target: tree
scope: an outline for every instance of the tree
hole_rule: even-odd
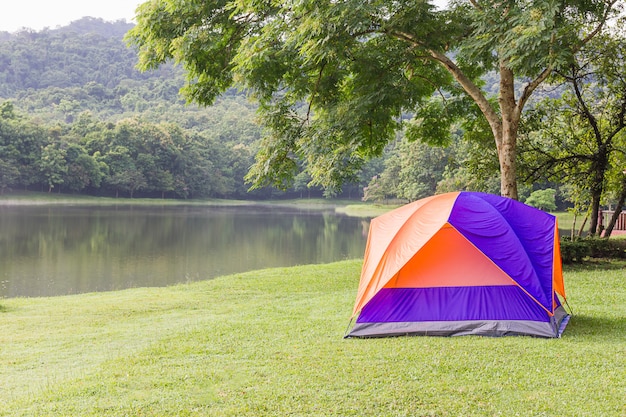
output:
[[[541,209],[541,210],[552,211],[556,210],[556,201],[555,203],[556,190],[549,188],[548,189],[538,190],[532,192],[530,196],[526,199],[525,204]]]
[[[100,167],[95,158],[87,154],[84,148],[77,144],[69,144],[65,150],[66,170],[63,181],[66,188],[73,192],[79,192],[89,186],[95,187],[99,187],[104,175]]]
[[[65,150],[60,148],[57,144],[51,143],[42,148],[41,154],[41,158],[39,162],[39,168],[48,188],[48,193],[50,193],[55,186],[63,184],[64,180],[64,176],[67,171],[67,165],[65,159]]]
[[[589,235],[601,234],[599,216],[602,200],[607,198],[608,186],[612,181],[614,194],[620,195],[625,192],[623,176],[626,151],[626,40],[622,24],[618,22],[610,34],[599,36],[590,43],[588,48],[584,48],[569,68],[558,71],[556,75],[563,83],[561,97],[543,100],[528,116],[529,131],[522,144],[522,159],[527,167],[531,179],[545,178],[560,181],[566,180],[574,186],[584,191],[576,194],[585,196],[589,204]],[[621,211],[621,205],[616,210]]]
[[[379,176],[374,176],[368,187],[368,199],[378,199],[393,196],[397,198],[413,201],[436,193],[437,184],[441,179],[448,160],[449,149],[438,147],[433,147],[420,142],[410,142],[406,140],[399,140],[392,149],[388,151],[389,155],[385,162],[385,168]],[[384,187],[378,193],[383,195],[377,196],[375,192],[379,187]]]
[[[117,198],[119,195],[119,191],[124,191],[129,192],[131,198],[133,198],[134,192],[145,187],[147,183],[143,174],[136,166],[131,156],[128,148],[118,145],[104,156],[104,161],[109,169],[109,174],[105,179],[106,183],[115,190]]]
[[[626,169],[621,174],[620,190],[615,209],[604,231],[604,237],[609,238],[621,214],[622,210],[625,206],[626,202]]]
[[[395,186],[394,179],[388,174],[392,171],[386,171],[380,176],[373,176],[369,183],[364,189],[363,201],[386,201],[387,199],[395,197]]]
[[[464,95],[478,108],[489,124],[496,145],[501,175],[501,195],[517,198],[516,163],[518,129],[522,111],[533,93],[553,71],[568,64],[583,45],[603,30],[608,19],[618,12],[622,2],[617,0],[515,1],[492,2],[475,0],[452,2],[448,9],[438,10],[428,1],[307,0],[299,2],[279,2],[244,0],[200,1],[153,0],[139,5],[136,26],[128,33],[127,41],[138,48],[141,69],[152,69],[172,59],[184,65],[188,79],[184,92],[190,100],[211,105],[217,96],[236,83],[258,100],[261,118],[267,130],[255,163],[247,177],[256,185],[283,183],[298,173],[298,160],[304,160],[315,183],[332,187],[353,176],[366,159],[380,154],[401,126],[401,115],[414,112],[414,124],[424,123],[433,117],[432,106],[425,109],[420,105],[436,91],[441,99],[436,124],[451,123],[460,113],[450,99]],[[497,97],[490,97],[482,88],[481,75],[493,70],[500,76]],[[515,81],[526,82],[519,91]]]
[[[167,169],[163,169],[158,166],[153,155],[144,153],[140,153],[137,158],[137,166],[146,180],[146,188],[150,191],[161,192],[161,198],[165,198],[166,193],[174,190],[174,179],[171,173]]]
[[[41,176],[40,164],[42,149],[48,144],[50,137],[45,129],[29,120],[20,114],[15,113],[12,103],[4,103],[1,110],[0,123],[0,158],[6,164],[4,168],[7,181],[11,177],[12,186],[22,185],[25,189],[32,184],[39,183],[43,180]],[[18,178],[13,178],[15,173],[14,168],[18,173]]]
[[[14,161],[4,161],[0,155],[0,195],[2,195],[6,189],[16,181],[19,176],[19,171],[13,162]]]

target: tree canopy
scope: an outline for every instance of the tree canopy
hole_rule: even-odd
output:
[[[575,201],[577,207],[589,205],[589,235],[601,234],[599,218],[602,204],[616,199],[607,199],[608,194],[618,195],[616,212],[621,212],[626,196],[626,51],[625,22],[616,22],[608,36],[600,35],[589,44],[589,48],[584,48],[569,67],[555,72],[553,84],[560,82],[560,94],[554,98],[546,98],[539,102],[527,116],[521,146],[521,162],[531,180],[545,179],[565,181],[574,187],[579,201]]]
[[[517,198],[516,158],[518,129],[523,109],[538,86],[555,70],[569,65],[578,51],[606,27],[607,21],[621,11],[622,0],[454,1],[441,10],[428,1],[307,0],[278,2],[249,0],[151,0],[138,7],[137,26],[130,31],[127,40],[138,48],[141,69],[153,69],[173,59],[187,70],[186,96],[191,100],[208,105],[231,86],[238,85],[259,101],[259,111],[266,131],[249,178],[257,185],[282,183],[297,174],[299,161],[304,161],[314,183],[333,188],[354,175],[366,159],[381,154],[384,148],[405,125],[404,115],[412,116],[406,133],[416,132],[429,142],[445,142],[449,134],[445,127],[476,106],[489,125],[497,151],[501,175],[501,195]],[[497,96],[488,95],[482,76],[488,72],[498,73]]]

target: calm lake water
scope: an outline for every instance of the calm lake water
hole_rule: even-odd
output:
[[[85,207],[77,206],[0,206],[0,298],[24,296],[50,296],[97,291],[106,291],[143,286],[164,286],[182,282],[210,279],[222,275],[271,267],[326,263],[346,259],[363,258],[369,221],[336,214],[266,206],[242,207],[170,206]]]

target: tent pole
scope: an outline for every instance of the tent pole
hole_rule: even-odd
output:
[[[347,338],[348,332],[351,326],[354,319],[354,316],[352,316],[344,333],[344,339]]]

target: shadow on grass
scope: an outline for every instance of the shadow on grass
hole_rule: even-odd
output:
[[[618,342],[626,332],[626,317],[601,317],[582,315],[574,313],[570,320],[563,335],[574,337],[585,337],[589,336],[605,338]]]

